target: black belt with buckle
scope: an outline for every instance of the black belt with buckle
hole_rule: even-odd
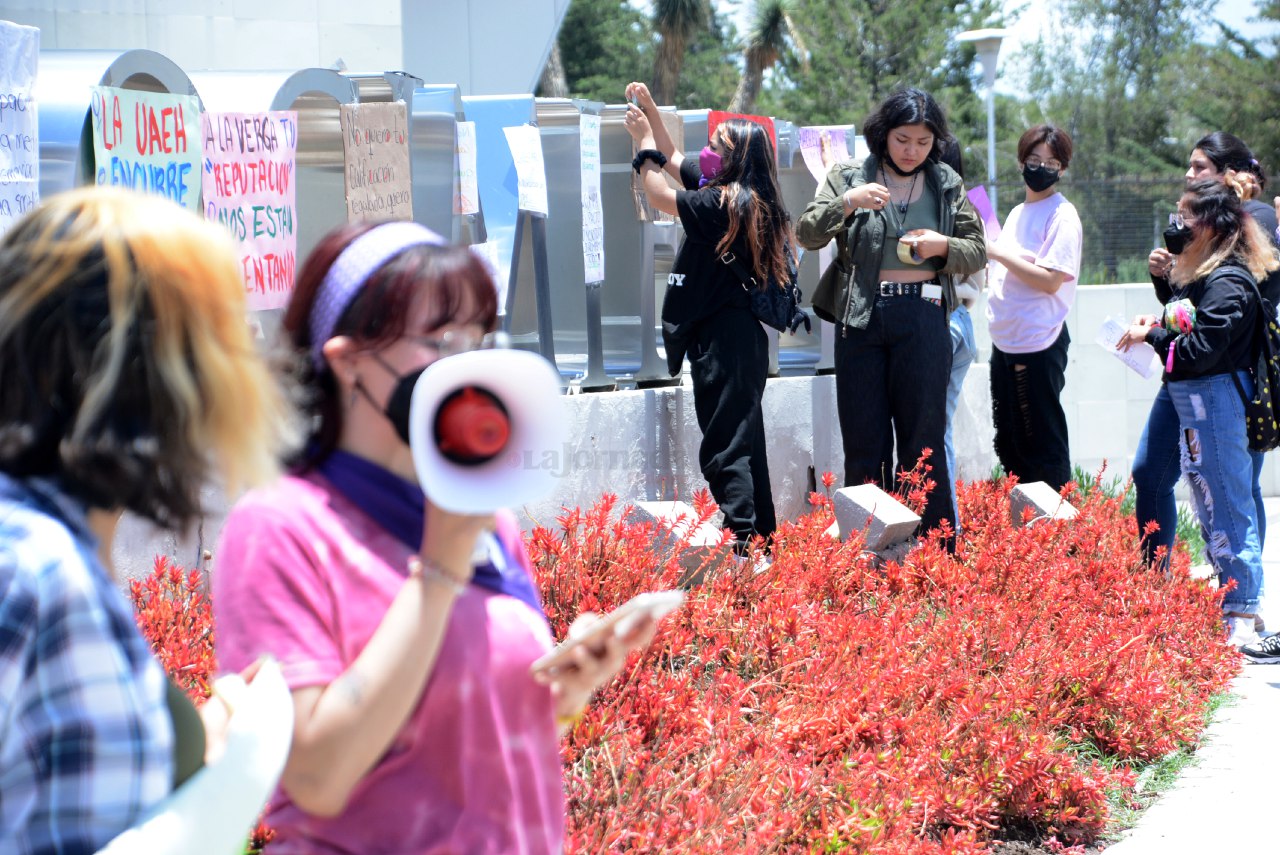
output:
[[[878,295],[884,297],[895,297],[899,296],[914,297],[920,297],[922,287],[926,285],[938,285],[938,280],[934,278],[920,282],[903,282],[881,281],[879,285]]]

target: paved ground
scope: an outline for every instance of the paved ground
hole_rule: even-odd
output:
[[[1140,822],[1124,839],[1106,850],[1107,855],[1196,855],[1208,853],[1280,853],[1280,811],[1269,803],[1280,782],[1280,665],[1247,665],[1233,686],[1238,698],[1235,703],[1220,710],[1198,753],[1200,762],[1184,771],[1176,784],[1145,812]],[[1266,590],[1271,593],[1269,606],[1265,599],[1261,610],[1270,630],[1280,630],[1280,497],[1266,500],[1269,536],[1264,551]]]

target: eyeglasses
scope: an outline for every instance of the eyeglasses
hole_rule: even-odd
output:
[[[1042,160],[1037,156],[1032,156],[1028,157],[1024,162],[1025,166],[1036,168],[1043,166],[1055,171],[1061,171],[1063,167],[1061,163],[1056,159]]]
[[[1171,227],[1178,228],[1190,227],[1195,224],[1196,218],[1183,215],[1180,211],[1169,214],[1169,223]]]
[[[404,338],[417,344],[436,350],[441,358],[477,350],[492,349],[504,349],[510,347],[510,336],[506,332],[496,331],[480,336],[466,330],[449,330],[439,335],[405,335]]]

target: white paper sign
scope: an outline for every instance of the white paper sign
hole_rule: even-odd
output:
[[[583,244],[585,283],[603,282],[605,275],[604,222],[601,197],[600,116],[584,114],[580,118],[580,139],[581,183],[583,222]]]
[[[498,300],[498,310],[500,314],[505,313],[507,283],[507,278],[502,272],[499,260],[499,243],[495,239],[482,243],[471,245],[468,249],[482,262],[492,278],[495,284]]]
[[[1133,346],[1126,351],[1117,350],[1116,345],[1130,326],[1121,319],[1113,316],[1106,319],[1099,329],[1096,339],[1097,343],[1134,371],[1146,379],[1158,376],[1163,368],[1154,348],[1144,342]]]
[[[0,21],[0,235],[16,221],[39,204],[39,154],[36,106],[32,93],[36,79],[39,48],[39,29]]]
[[[475,122],[457,122],[457,148],[456,152],[457,176],[457,194],[454,205],[455,214],[470,215],[479,213],[479,201]]]
[[[549,213],[544,163],[538,127],[527,125],[503,128],[512,153],[518,180],[518,205],[520,210],[545,216]]]

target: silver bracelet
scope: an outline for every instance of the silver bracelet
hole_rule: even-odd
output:
[[[445,572],[435,565],[423,561],[419,555],[415,554],[410,556],[407,563],[410,576],[419,576],[425,582],[434,583],[447,589],[456,597],[462,595],[467,589],[468,584]]]

